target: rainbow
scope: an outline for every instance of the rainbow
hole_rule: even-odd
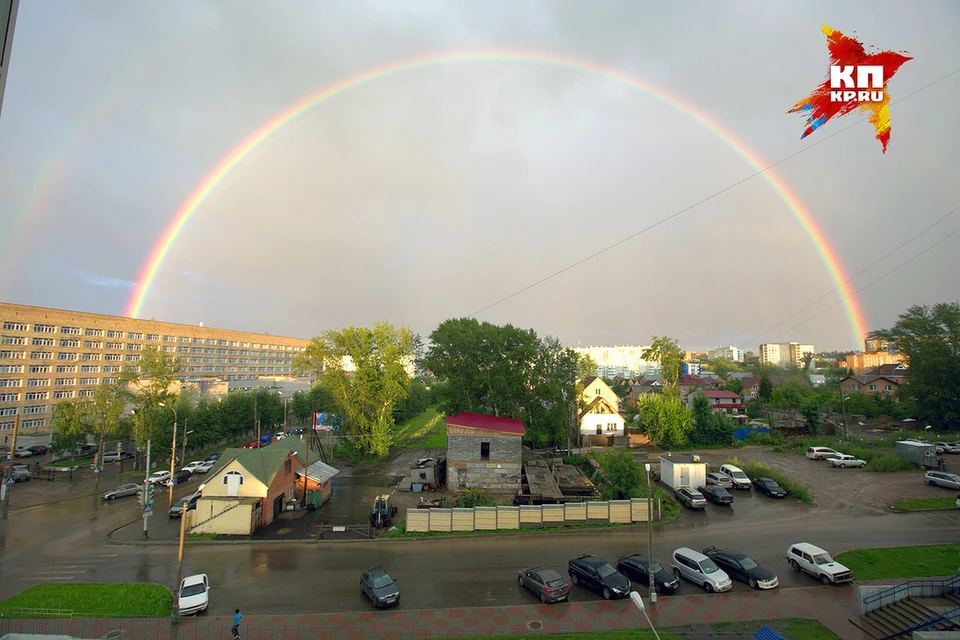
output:
[[[150,253],[137,279],[137,283],[128,301],[125,316],[138,318],[162,263],[185,226],[208,197],[251,152],[280,130],[307,112],[337,97],[384,79],[425,69],[459,63],[513,63],[565,69],[590,74],[646,95],[690,118],[723,142],[762,177],[791,213],[809,239],[826,268],[846,311],[854,344],[860,344],[866,332],[864,316],[838,256],[814,217],[780,178],[767,168],[768,164],[732,133],[699,109],[667,91],[639,78],[583,60],[549,53],[515,50],[483,50],[440,53],[405,59],[368,70],[326,86],[302,98],[262,124],[223,157],[195,188],[175,212]]]

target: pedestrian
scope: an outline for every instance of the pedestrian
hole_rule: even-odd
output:
[[[234,638],[236,640],[240,638],[239,627],[242,617],[239,607],[235,611],[235,615],[233,619],[233,625],[231,630]]]

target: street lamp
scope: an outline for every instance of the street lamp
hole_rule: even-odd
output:
[[[840,393],[841,398],[842,418],[842,428],[843,426],[844,437],[847,437],[847,433],[845,421],[846,418],[845,413],[845,401],[851,399],[848,397],[845,398],[841,388],[841,395]]]
[[[174,414],[174,420],[170,459],[170,474],[168,492],[168,508],[173,506],[172,499],[174,482],[175,464],[175,454],[177,430],[177,413],[173,405],[169,406],[162,402],[158,403],[160,407],[170,408]]]
[[[648,519],[647,523],[648,535],[648,566],[649,588],[649,596],[652,604],[656,604],[656,593],[654,575],[652,568],[654,562],[653,558],[652,539],[652,525],[653,521],[652,514],[652,487],[650,474],[651,470],[651,464],[645,463],[648,499]],[[641,610],[643,610],[641,601]]]
[[[631,591],[630,596],[633,603],[645,617],[656,639],[657,640],[661,640],[654,626],[647,613],[641,595],[635,591]]]

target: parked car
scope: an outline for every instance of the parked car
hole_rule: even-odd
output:
[[[720,505],[730,505],[733,503],[734,499],[733,495],[725,488],[718,485],[707,485],[698,489],[704,497],[711,502]]]
[[[629,579],[617,571],[615,567],[605,560],[590,554],[585,554],[568,561],[568,572],[572,584],[582,586],[602,595],[605,599],[622,598],[627,597],[632,586]]]
[[[103,463],[113,462],[117,462],[128,459],[132,459],[134,457],[133,453],[123,450],[118,451],[106,451],[103,455]]]
[[[12,477],[15,482],[28,482],[31,478],[31,474],[27,465],[13,465],[11,478]]]
[[[544,567],[535,567],[518,571],[518,578],[519,586],[529,590],[540,599],[541,603],[554,603],[566,600],[569,596],[570,586],[567,580],[554,570]]]
[[[14,456],[23,458],[32,457],[35,455],[31,450],[25,447],[18,447],[14,452]]]
[[[182,470],[189,471],[191,474],[196,473],[196,468],[204,464],[204,461],[193,461],[186,465]]]
[[[146,482],[153,484],[164,482],[170,475],[169,470],[160,470],[150,474],[147,478]]]
[[[725,474],[720,472],[711,472],[706,474],[706,481],[707,485],[715,485],[727,489],[733,488],[733,482],[731,478]]]
[[[173,478],[169,477],[169,471],[167,479],[162,482],[166,486],[174,486],[181,483],[190,481],[192,478],[192,473],[187,470],[183,469],[174,473]]]
[[[779,583],[777,575],[772,571],[763,567],[750,557],[740,552],[729,549],[718,549],[714,546],[703,549],[703,554],[713,560],[729,577],[740,580],[749,584],[751,588],[764,590],[776,588]]]
[[[637,585],[649,586],[649,570],[650,562],[646,556],[640,554],[624,555],[617,561],[616,569]],[[674,593],[680,588],[680,579],[654,560],[652,568],[656,593]]]
[[[27,448],[32,454],[37,455],[41,455],[45,454],[49,451],[49,447],[46,445],[40,444],[36,444],[28,447]]]
[[[701,586],[708,592],[723,592],[732,589],[732,582],[727,574],[712,560],[703,554],[687,547],[681,547],[674,551],[672,559],[673,572],[678,578],[682,577]]]
[[[924,477],[925,482],[932,486],[940,486],[956,490],[960,488],[960,477],[956,474],[939,471],[927,471]]]
[[[206,610],[209,604],[209,592],[210,588],[208,579],[206,574],[196,574],[184,578],[181,582],[178,594],[178,612],[180,616],[184,616],[199,613]]]
[[[690,488],[680,488],[675,491],[675,495],[680,504],[690,509],[703,509],[707,506],[707,501],[704,497],[698,490]]]
[[[261,447],[261,442],[259,439],[255,439],[248,442],[249,443],[243,447],[246,449],[256,449]]]
[[[111,491],[106,492],[102,496],[104,500],[113,500],[117,498],[137,495],[141,490],[141,485],[134,483],[127,483],[129,484],[124,484]]]
[[[825,585],[849,582],[853,580],[852,572],[846,567],[834,561],[828,552],[809,543],[802,542],[793,544],[787,549],[786,557],[792,568],[797,571],[802,570],[818,579]]]
[[[765,494],[770,497],[782,499],[787,497],[787,492],[773,480],[769,478],[758,478],[753,481],[754,487],[760,492]]]
[[[197,474],[204,474],[209,472],[217,462],[213,461],[209,461],[205,460],[192,469],[192,473]]]
[[[221,455],[220,453],[213,453],[206,457],[204,461],[216,463],[218,460]]]
[[[867,465],[866,460],[859,459],[854,456],[845,454],[837,454],[839,455],[827,459],[827,462],[834,467],[844,468],[848,467],[861,468]]]
[[[168,516],[171,518],[178,518],[183,516],[184,509],[189,510],[194,509],[201,496],[201,492],[198,491],[190,495],[181,498],[171,506],[168,512]]]
[[[379,565],[366,570],[361,574],[360,585],[362,593],[368,597],[375,608],[391,606],[399,603],[400,593],[398,585],[391,575]]]
[[[720,467],[720,471],[732,479],[734,488],[740,490],[750,490],[751,486],[751,482],[749,478],[740,468],[730,464],[725,464]]]
[[[834,457],[842,453],[827,447],[809,447],[805,454],[807,458],[815,460],[823,460]]]
[[[935,442],[936,453],[940,454],[944,453],[951,454],[960,454],[960,446],[956,443]]]

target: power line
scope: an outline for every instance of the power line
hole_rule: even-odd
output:
[[[681,209],[614,243],[591,254],[483,307],[467,316],[473,317],[546,282],[660,226],[696,208],[794,158],[868,120],[868,116],[864,116],[829,135],[825,136],[814,142],[749,175],[698,201]],[[891,106],[900,103],[953,76],[960,73],[959,67],[895,101],[890,103]]]

